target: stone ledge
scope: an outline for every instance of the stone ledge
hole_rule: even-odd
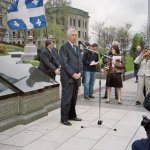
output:
[[[49,112],[59,107],[60,107],[60,99],[59,92],[60,88],[58,85],[57,87],[49,88],[39,92],[31,95],[27,95],[17,96],[12,98],[8,98],[0,101],[0,131],[3,131],[14,126],[21,124],[27,124],[38,119],[47,115],[48,115],[48,111]]]

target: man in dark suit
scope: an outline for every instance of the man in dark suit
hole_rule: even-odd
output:
[[[41,52],[40,59],[39,69],[49,75],[51,78],[55,79],[55,76],[60,74],[60,63],[56,60],[51,51],[52,47],[53,49],[54,41],[52,40],[48,40],[45,42],[45,46],[46,48]]]
[[[52,53],[56,60],[60,63],[58,50],[55,45],[54,46],[51,50]]]
[[[71,126],[72,125],[68,120],[80,121],[83,119],[77,118],[77,116],[75,108],[77,99],[78,91],[79,87],[81,83],[82,62],[81,54],[80,50],[75,44],[77,40],[77,31],[74,29],[69,28],[67,32],[67,36],[68,42],[61,46],[60,51],[60,62],[61,66],[60,73],[62,89],[61,108],[61,123],[65,125]]]

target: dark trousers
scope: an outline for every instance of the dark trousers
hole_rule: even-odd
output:
[[[118,99],[117,87],[116,89],[115,87],[115,98]],[[107,88],[106,86],[105,91],[104,97],[107,97]]]
[[[148,147],[148,139],[139,139],[141,140],[137,140],[133,142],[132,146],[132,150],[150,150]]]
[[[134,76],[136,77],[136,81],[138,81],[138,74],[137,76],[138,72],[139,69],[135,68],[134,69]]]
[[[78,91],[79,87],[77,83],[78,82],[73,82],[75,83],[62,84],[62,92],[61,107],[61,121],[69,121],[67,120],[75,118],[77,117],[75,108],[77,99]]]

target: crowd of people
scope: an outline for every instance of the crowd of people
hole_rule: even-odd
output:
[[[46,40],[45,44],[45,48],[39,51],[40,55],[39,60],[40,60],[39,69],[44,72],[48,75],[55,80],[56,75],[60,75],[60,79],[62,88],[61,97],[61,118],[60,122],[65,125],[70,126],[73,124],[69,120],[80,121],[83,119],[77,117],[76,109],[76,105],[78,93],[79,88],[82,82],[84,89],[84,100],[90,100],[90,98],[95,98],[93,91],[94,86],[96,77],[97,66],[100,62],[99,57],[97,50],[98,46],[96,43],[91,44],[86,42],[86,47],[82,50],[76,45],[77,39],[77,30],[70,28],[67,32],[67,42],[62,45],[60,49],[58,55],[58,50],[56,49],[54,40],[50,39]],[[104,98],[106,99],[105,103],[109,103],[111,99],[112,86],[115,90],[115,97],[118,101],[118,104],[122,104],[121,90],[123,86],[124,76],[126,68],[125,67],[125,58],[120,52],[120,48],[119,44],[116,40],[112,45],[111,50],[107,51],[105,55],[103,55],[103,60],[104,68],[99,71],[104,70],[106,77],[106,88]],[[133,58],[134,68],[134,74],[136,79],[135,83],[137,83],[137,92],[136,105],[141,105],[144,99],[144,96],[150,92],[150,51],[147,47],[142,51],[141,47],[138,45],[135,54]],[[144,141],[144,145],[148,146],[147,139],[144,140],[138,140],[133,143],[132,148],[134,150],[140,150],[139,148],[143,146]]]
[[[76,45],[77,39],[77,30],[70,28],[67,32],[67,42],[62,45],[58,55],[58,49],[56,49],[54,39],[50,39],[46,40],[44,49],[40,51],[40,55],[39,60],[40,60],[39,69],[41,70],[54,79],[56,75],[60,75],[60,79],[62,87],[61,106],[61,122],[66,125],[72,125],[69,121],[71,119],[80,121],[81,119],[77,117],[75,107],[77,99],[78,91],[81,81],[84,87],[84,99],[88,100],[95,97],[93,91],[94,86],[96,77],[97,66],[99,63],[99,55],[97,51],[98,45],[95,43],[91,44],[86,42],[86,47],[82,50]],[[118,104],[122,104],[121,90],[123,86],[124,77],[125,69],[126,71],[125,64],[125,57],[121,54],[120,49],[119,42],[114,41],[110,50],[106,52],[103,56],[103,61],[104,67],[103,69],[106,74],[106,87],[105,94],[103,98],[106,98],[106,103],[109,103],[111,100],[112,86],[115,90],[115,97],[118,101]],[[136,105],[140,105],[142,103],[144,96],[149,92],[150,74],[150,54],[149,49],[142,51],[140,46],[137,46],[137,50],[133,58],[134,68],[134,72],[138,89],[137,90],[137,94]]]

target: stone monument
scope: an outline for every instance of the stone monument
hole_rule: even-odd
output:
[[[28,38],[28,42],[25,46],[24,49],[24,53],[21,57],[21,61],[28,60],[33,60],[34,58],[37,54],[37,47],[34,43],[33,45],[33,36],[30,35]]]

